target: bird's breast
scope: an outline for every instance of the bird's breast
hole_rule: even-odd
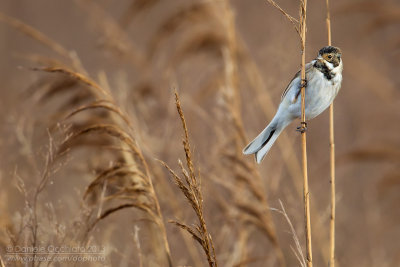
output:
[[[322,72],[315,68],[314,68],[308,72],[306,77],[307,81],[305,104],[305,111],[307,120],[311,119],[317,116],[325,110],[331,104],[338,93],[341,83],[342,78],[341,73],[337,73],[332,79],[328,80]],[[288,110],[292,117],[301,117],[301,97],[296,98],[293,89],[291,100],[295,99],[295,102],[293,102],[289,105]],[[300,78],[294,86],[300,87]]]
[[[306,115],[307,119],[311,119],[317,116],[321,113],[331,104],[338,93],[341,85],[341,74],[339,73],[335,74],[331,79],[327,79],[324,73],[322,73],[318,70],[314,70],[314,72],[310,73],[310,77],[308,77],[308,81],[305,100],[306,104]]]

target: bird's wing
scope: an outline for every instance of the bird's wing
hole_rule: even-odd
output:
[[[292,86],[293,81],[298,77],[299,77],[300,73],[300,69],[294,76],[290,82],[285,89],[281,97],[281,102],[287,94],[289,90]]]
[[[294,76],[288,85],[285,89],[281,97],[281,102],[284,99],[288,92],[292,87],[292,85],[295,79],[299,77],[300,77],[301,71],[300,69]],[[305,67],[306,73],[310,72],[313,66],[313,62],[309,62],[311,63],[307,63]],[[296,101],[298,96],[301,88],[300,87],[296,87],[296,91],[297,89],[299,92],[296,93]]]

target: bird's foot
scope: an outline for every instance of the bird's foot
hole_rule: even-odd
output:
[[[307,80],[306,79],[302,79],[300,85],[301,88],[305,87],[304,88],[307,86]]]
[[[297,127],[296,130],[297,131],[301,133],[303,133],[307,131],[307,123],[302,121],[301,124],[301,126]]]

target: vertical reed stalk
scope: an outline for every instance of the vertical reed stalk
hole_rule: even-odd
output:
[[[312,267],[312,257],[311,234],[310,205],[308,180],[307,165],[306,135],[306,130],[301,131],[302,145],[302,154],[303,176],[303,186],[304,208],[305,222],[306,242],[307,266]],[[301,121],[302,127],[305,127],[305,84],[304,82],[306,78],[305,71],[305,52],[306,30],[306,16],[307,0],[302,0],[300,9],[300,22],[301,44],[302,57],[301,60],[301,77],[302,81],[301,86],[301,114],[302,112]]]
[[[281,12],[292,24],[294,28],[299,35],[301,43],[301,50],[302,54],[301,61],[301,125],[300,129],[302,142],[302,156],[303,178],[303,190],[304,212],[305,225],[307,261],[307,266],[312,267],[312,254],[311,231],[310,206],[308,181],[307,162],[306,137],[305,98],[306,77],[305,64],[305,52],[306,30],[306,20],[307,0],[300,0],[300,12],[299,21],[298,21],[284,10],[273,0],[266,0]]]
[[[330,106],[329,112],[330,146],[330,171],[331,195],[331,205],[330,228],[330,257],[329,266],[334,267],[335,265],[335,212],[336,208],[335,191],[335,153],[334,130],[334,108],[333,103]],[[326,20],[328,40],[328,45],[331,46],[331,30],[329,0],[326,0],[327,16]]]

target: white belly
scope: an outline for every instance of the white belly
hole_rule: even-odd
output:
[[[306,94],[305,101],[305,109],[306,119],[309,120],[317,116],[327,109],[337,95],[341,85],[342,77],[341,73],[336,74],[335,77],[330,80],[327,80],[322,73],[317,70],[314,70],[307,73],[307,85],[305,93]],[[296,99],[296,95],[294,93],[298,90],[290,90],[292,94],[288,97],[290,101],[288,109],[291,116],[297,118],[301,117],[301,94]],[[293,83],[293,86],[300,87],[300,80],[298,77],[297,81]]]

